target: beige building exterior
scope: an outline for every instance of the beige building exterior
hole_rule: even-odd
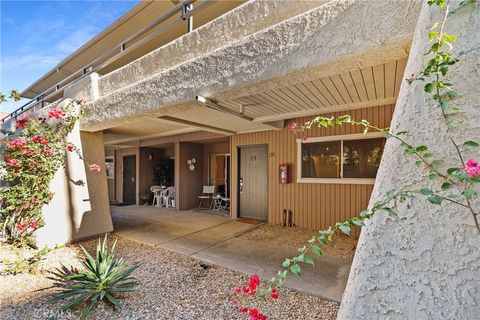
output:
[[[80,145],[86,157],[93,162],[109,165],[99,175],[85,172],[83,164],[72,160],[72,172],[87,181],[87,187],[70,186],[64,172],[59,172],[52,183],[55,199],[46,211],[47,225],[39,236],[46,243],[71,241],[113,230],[109,209],[109,204],[140,204],[152,185],[160,184],[155,175],[160,159],[170,159],[175,191],[175,211],[196,208],[204,185],[214,185],[222,197],[229,199],[231,219],[259,219],[275,225],[293,224],[307,229],[322,229],[357,214],[367,207],[373,190],[382,188],[375,183],[377,169],[388,177],[388,167],[380,161],[385,141],[380,135],[371,134],[363,135],[361,129],[352,127],[312,128],[302,140],[287,129],[292,122],[302,124],[316,115],[335,116],[349,114],[358,120],[365,119],[379,127],[389,127],[396,115],[401,116],[406,103],[398,104],[398,99],[405,95],[405,69],[423,56],[419,47],[411,54],[412,43],[422,7],[421,1],[366,1],[362,0],[274,1],[144,1],[62,62],[54,69],[22,92],[22,96],[36,100],[3,121],[6,128],[23,112],[30,113],[75,99],[87,99],[86,114],[71,139]],[[341,318],[352,319],[355,298],[348,294],[348,303],[342,308]],[[409,318],[411,306],[398,302],[399,316]],[[349,285],[359,296],[370,289]],[[52,212],[65,212],[65,218],[54,220]],[[51,237],[53,230],[66,229],[70,230]],[[354,269],[365,256],[363,252],[354,264]],[[383,319],[380,311],[369,319]],[[361,308],[369,309],[363,300]]]

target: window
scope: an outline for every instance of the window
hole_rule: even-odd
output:
[[[371,133],[366,135],[360,134],[337,136],[310,138],[305,141],[298,141],[298,157],[299,161],[298,170],[298,182],[337,183],[359,183],[368,184],[373,183],[379,166],[383,150],[385,139],[382,133]]]

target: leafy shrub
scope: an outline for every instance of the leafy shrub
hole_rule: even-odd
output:
[[[0,179],[7,182],[7,186],[0,190],[0,240],[9,243],[17,243],[31,236],[33,232],[44,225],[42,213],[42,207],[50,202],[54,195],[49,189],[50,183],[56,171],[65,165],[67,152],[76,152],[81,159],[79,149],[67,142],[66,138],[82,115],[83,107],[83,101],[72,101],[62,109],[57,108],[51,109],[45,117],[25,117],[16,119],[15,131],[6,131],[2,129],[0,135],[0,152],[4,158],[0,166]]]
[[[138,283],[131,275],[140,265],[136,265],[128,269],[123,258],[116,259],[114,253],[116,241],[110,250],[107,246],[107,235],[105,235],[102,245],[99,238],[94,259],[85,248],[81,246],[86,259],[82,262],[83,270],[79,270],[73,267],[69,269],[64,266],[52,273],[54,275],[49,278],[55,281],[52,287],[60,290],[50,301],[66,300],[65,304],[60,308],[60,312],[73,309],[83,304],[87,304],[80,318],[85,319],[91,311],[93,306],[105,300],[111,304],[117,309],[121,309],[121,305],[115,295],[122,292],[129,292],[134,291]]]

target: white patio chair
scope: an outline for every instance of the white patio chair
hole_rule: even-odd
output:
[[[162,199],[161,194],[164,189],[157,185],[153,185],[155,186],[151,186],[150,190],[154,195],[152,205],[157,207],[161,207],[162,205]]]
[[[210,201],[215,191],[215,186],[203,186],[202,196],[198,196],[199,201],[199,205],[198,209],[210,209],[211,203]],[[206,201],[206,205],[205,207],[205,203]]]
[[[168,208],[173,208],[174,206],[175,188],[176,187],[171,186],[169,187],[163,191],[161,195],[163,204]]]

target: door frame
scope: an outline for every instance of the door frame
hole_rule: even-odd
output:
[[[125,203],[125,159],[128,158],[134,159],[134,164],[135,164],[133,172],[133,175],[135,180],[134,184],[135,184],[133,189],[134,191],[133,199],[133,203],[130,204],[133,205],[137,204],[137,188],[136,188],[138,176],[137,178],[137,156],[135,155],[124,155],[122,158],[122,203]]]
[[[269,167],[269,143],[259,143],[261,144],[241,145],[236,145],[237,151],[237,159],[236,163],[237,167],[236,172],[237,179],[236,180],[236,194],[237,198],[236,205],[236,219],[255,219],[253,218],[249,218],[241,217],[240,204],[241,204],[240,193],[240,182],[241,160],[241,149],[246,148],[262,147],[266,147],[266,162],[267,172],[266,176],[267,182],[267,189],[266,193],[267,209],[266,220],[257,219],[261,221],[269,222],[268,206],[269,196]]]

